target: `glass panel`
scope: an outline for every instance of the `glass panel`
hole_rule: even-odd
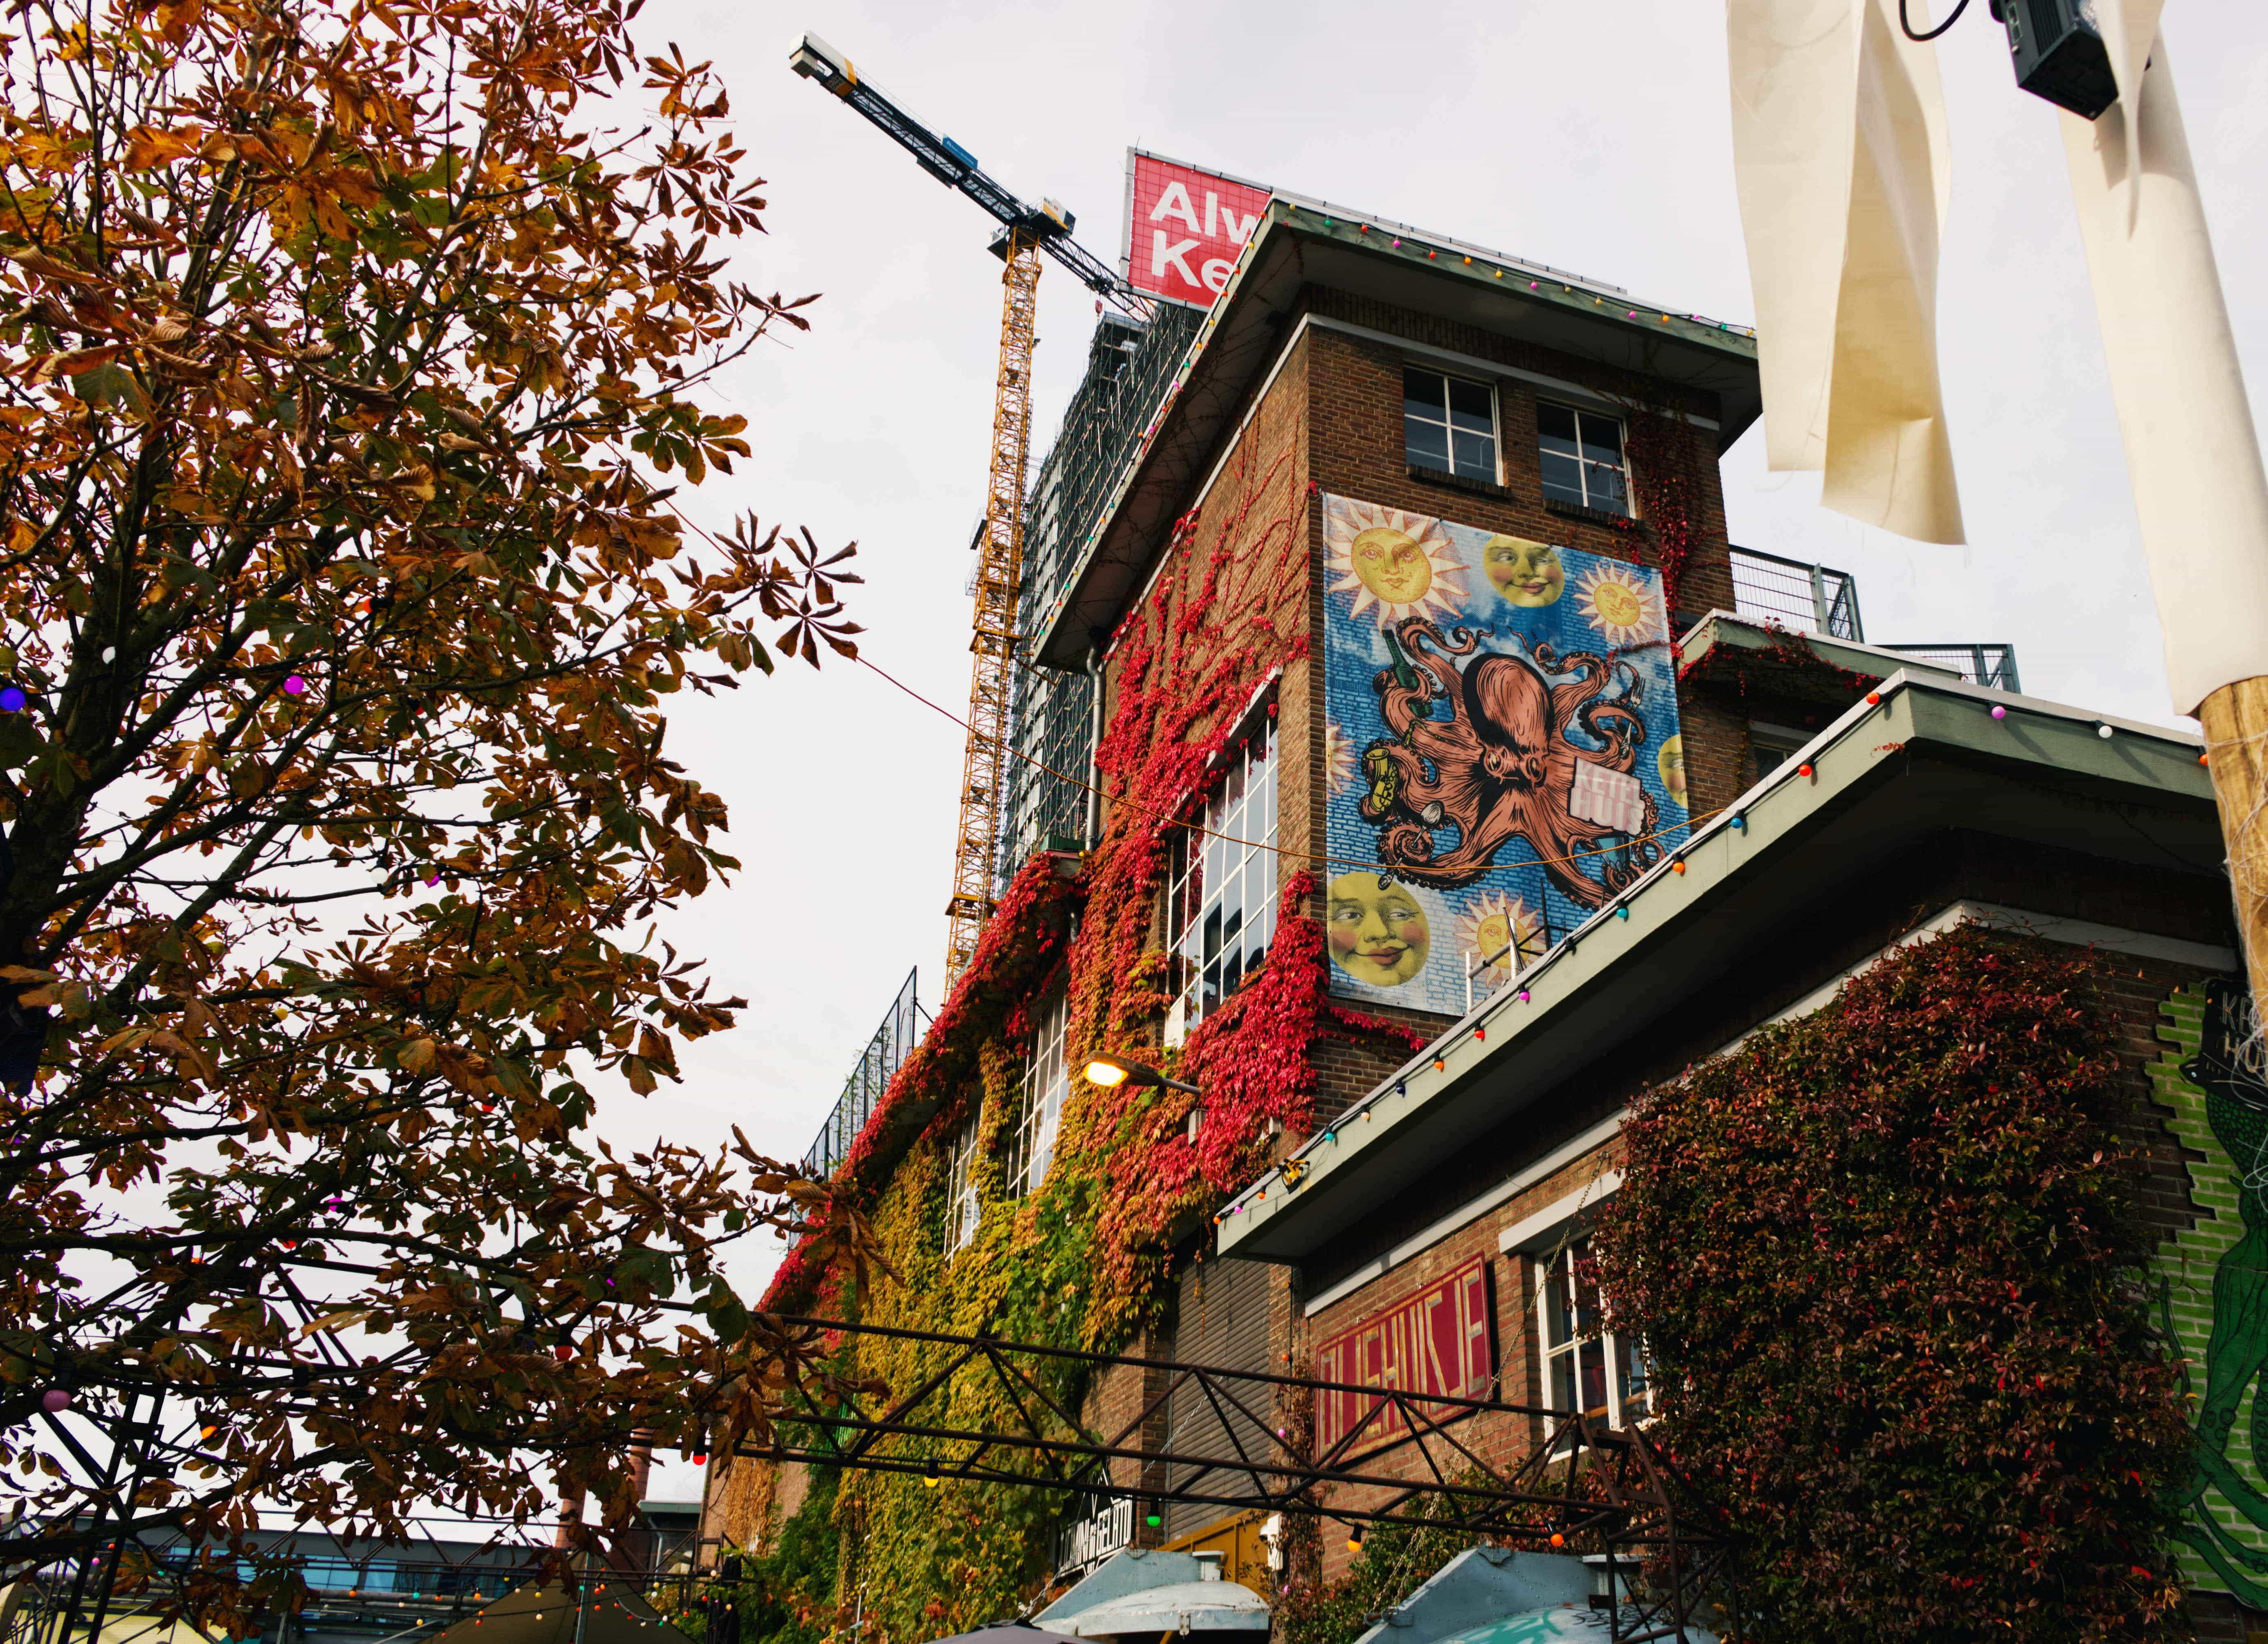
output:
[[[1455,458],[1454,472],[1462,476],[1482,480],[1492,483],[1497,480],[1494,439],[1460,433],[1454,437]]]
[[[1444,470],[1448,469],[1447,430],[1440,425],[1405,418],[1405,458],[1410,465]]]
[[[1209,965],[1219,955],[1221,948],[1221,908],[1216,904],[1208,913],[1204,922],[1203,957]]]
[[[1415,417],[1426,417],[1437,422],[1446,421],[1446,378],[1440,374],[1404,369],[1405,415]]]
[[[1580,1361],[1580,1403],[1576,1406],[1587,1415],[1602,1418],[1608,1414],[1606,1366],[1602,1344],[1594,1340],[1583,1343],[1575,1350]]]
[[[1566,407],[1546,402],[1538,402],[1537,419],[1542,448],[1548,451],[1560,451],[1572,456],[1577,454],[1576,421],[1574,414]]]
[[[1482,385],[1450,378],[1448,383],[1449,422],[1457,429],[1489,435],[1493,435],[1492,397],[1489,389]]]
[[[1622,461],[1622,429],[1618,422],[1610,418],[1587,415],[1580,417],[1580,433],[1583,455],[1590,459],[1619,467]]]
[[[1624,474],[1621,468],[1593,463],[1586,465],[1588,506],[1616,513],[1627,513],[1628,510]]]
[[[1584,502],[1580,466],[1576,459],[1547,450],[1541,456],[1543,490],[1545,496],[1581,505]]]

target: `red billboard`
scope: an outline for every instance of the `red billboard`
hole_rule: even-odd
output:
[[[1256,228],[1272,194],[1270,189],[1136,150],[1130,150],[1124,273],[1134,290],[1159,297],[1207,308],[1226,284],[1245,244]]]
[[[1442,1279],[1323,1342],[1317,1352],[1316,1376],[1322,1381],[1465,1398],[1486,1398],[1492,1381],[1495,1359],[1485,1258],[1476,1257]],[[1373,1409],[1381,1409],[1358,1441],[1358,1448],[1403,1430],[1402,1416],[1393,1408],[1358,1392],[1324,1390],[1316,1396],[1317,1447],[1328,1450]]]

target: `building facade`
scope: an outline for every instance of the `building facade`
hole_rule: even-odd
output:
[[[1407,1374],[1389,1343],[1447,1319],[1447,1391],[1641,1417],[1646,1366],[1635,1343],[1584,1334],[1577,1267],[1587,1220],[1617,1187],[1619,1122],[1638,1092],[1771,1020],[1818,1007],[1877,955],[1965,921],[2097,953],[2126,1039],[2156,1222],[2192,1284],[2216,1247],[2199,1234],[2190,1138],[2166,1126],[2167,1031],[2195,1021],[2199,987],[2235,969],[2208,786],[2193,743],[2021,698],[2006,647],[1870,644],[1847,577],[1735,549],[1727,539],[1716,460],[1761,409],[1753,337],[1595,283],[1364,217],[1278,199],[1211,312],[1097,334],[1094,369],[1035,485],[1017,791],[1001,902],[973,961],[835,1168],[887,1237],[897,1276],[864,1287],[798,1251],[767,1303],[777,1310],[1372,1384]],[[1222,1554],[1226,1574],[1266,1593],[1282,1582],[1260,1518],[1174,1501],[1099,1517],[1053,1494],[846,1472],[825,1494],[840,1600],[907,1644],[1017,1611],[1040,1586],[1115,1541]],[[775,1546],[812,1486],[799,1471],[719,1460],[711,1477],[707,1534],[738,1546]],[[1096,1427],[1117,1427],[1157,1396],[1159,1375],[1127,1370],[1071,1388]],[[1156,1442],[1197,1450],[1223,1437],[1219,1411],[1166,1405]],[[1097,1053],[1154,1065],[1202,1094],[1085,1079]],[[914,1344],[856,1349],[856,1372],[910,1386],[928,1361]],[[1485,1441],[1505,1456],[1538,1442],[1533,1422],[1509,1422]],[[1320,1580],[1344,1570],[1344,1545],[1324,1538]]]

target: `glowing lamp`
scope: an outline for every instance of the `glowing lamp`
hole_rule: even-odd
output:
[[[1350,1552],[1359,1552],[1363,1545],[1364,1533],[1361,1526],[1356,1525],[1350,1528],[1347,1545]]]
[[[1112,1088],[1129,1083],[1138,1088],[1166,1088],[1194,1095],[1202,1094],[1197,1086],[1174,1080],[1143,1063],[1110,1054],[1098,1053],[1089,1059],[1085,1070],[1088,1081],[1101,1087]]]

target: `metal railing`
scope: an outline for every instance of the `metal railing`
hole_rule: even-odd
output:
[[[902,1064],[921,1037],[917,995],[917,967],[909,974],[881,1023],[859,1057],[837,1102],[801,1163],[806,1174],[822,1179],[830,1177],[845,1157]]]
[[[1955,670],[1970,683],[2019,694],[2021,689],[2013,646],[2004,643],[1898,643],[1883,645],[1885,649]]]
[[[1854,578],[1840,570],[1734,546],[1730,550],[1736,611],[1741,614],[1760,617],[1777,625],[1861,643],[1865,639]]]

